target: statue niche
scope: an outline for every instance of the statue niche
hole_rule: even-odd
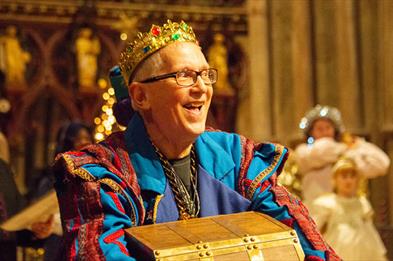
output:
[[[75,42],[76,58],[77,63],[78,81],[80,91],[85,92],[95,92],[96,90],[97,71],[98,65],[98,56],[101,51],[101,46],[99,41],[97,37],[93,36],[93,31],[89,28],[83,28],[78,32],[78,36]]]
[[[214,42],[208,50],[208,60],[209,64],[212,68],[216,68],[218,71],[218,81],[214,84],[216,94],[230,95],[230,96],[234,95],[234,91],[229,81],[228,59],[228,52],[226,47],[224,43],[225,39],[224,35],[217,32],[214,36]]]
[[[18,89],[26,87],[26,81],[25,77],[26,67],[27,63],[29,63],[31,59],[30,53],[22,49],[22,47],[17,36],[17,28],[11,25],[7,27],[4,35],[0,36],[0,70],[4,71],[6,78],[6,85],[9,87],[14,87]]]

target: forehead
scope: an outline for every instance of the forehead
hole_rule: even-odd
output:
[[[186,42],[176,42],[160,50],[159,54],[163,62],[164,70],[169,71],[175,71],[183,69],[188,69],[199,70],[203,69],[208,68],[208,64],[202,52],[200,47],[194,43]]]
[[[323,126],[330,125],[331,127],[335,127],[334,126],[333,122],[329,119],[325,118],[320,118],[316,120],[315,120],[313,124],[313,127],[318,126]]]

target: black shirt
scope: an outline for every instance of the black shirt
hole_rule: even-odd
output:
[[[190,155],[187,156],[183,158],[174,160],[170,160],[170,162],[174,169],[176,173],[180,178],[190,194],[191,192],[191,184],[190,177],[191,177],[190,173],[191,173],[190,169],[191,159]]]

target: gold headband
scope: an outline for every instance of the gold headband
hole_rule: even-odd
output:
[[[352,159],[345,157],[340,157],[336,163],[334,165],[332,169],[332,172],[335,176],[339,171],[343,170],[346,170],[351,169],[356,171],[357,170],[356,163]]]
[[[126,83],[129,83],[131,76],[139,64],[150,55],[160,49],[174,42],[193,42],[199,44],[191,27],[183,21],[178,23],[167,20],[167,23],[161,26],[155,25],[153,24],[151,28],[148,32],[144,33],[139,32],[137,35],[137,39],[132,42],[129,42],[125,49],[120,53],[120,63],[119,65]]]

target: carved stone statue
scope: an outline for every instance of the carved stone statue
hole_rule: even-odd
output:
[[[76,40],[75,45],[77,62],[78,76],[78,83],[82,90],[90,90],[96,85],[97,71],[98,66],[97,63],[97,58],[100,53],[101,49],[99,40],[95,37],[93,37],[93,31],[89,28],[82,28],[79,32],[78,37]]]
[[[228,64],[227,57],[228,53],[226,48],[224,44],[225,39],[224,35],[218,33],[214,35],[214,42],[211,46],[208,51],[208,58],[209,64],[212,68],[216,68],[218,71],[218,75],[219,75],[217,83],[215,85],[215,89],[216,93],[233,94],[233,90],[229,82],[228,73]]]
[[[5,35],[0,36],[0,69],[5,72],[6,80],[6,85],[11,86],[17,86],[19,87],[26,86],[25,72],[26,70],[26,64],[30,61],[31,57],[30,53],[24,50],[23,50],[17,37],[17,28],[14,26],[7,26]]]

